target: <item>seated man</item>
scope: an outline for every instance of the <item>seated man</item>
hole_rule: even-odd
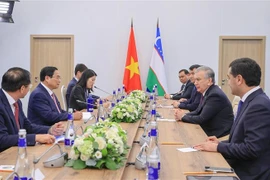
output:
[[[55,137],[51,135],[61,135],[64,129],[64,125],[60,122],[55,124],[51,127],[32,124],[29,120],[25,117],[20,99],[24,97],[29,91],[31,85],[30,74],[27,70],[20,68],[15,67],[10,69],[3,75],[2,80],[2,89],[0,89],[0,152],[12,146],[16,146],[18,143],[18,135],[19,129],[26,129],[27,135],[27,146],[32,146],[36,144],[36,142],[43,143],[52,143],[55,141]]]
[[[167,99],[180,100],[178,99],[184,98],[188,99],[192,96],[191,95],[194,85],[189,79],[189,74],[188,70],[184,69],[183,69],[179,71],[179,77],[180,81],[182,84],[180,91],[173,94],[166,94],[163,96]]]
[[[84,70],[89,69],[83,64],[77,64],[75,68],[75,77],[73,77],[73,78],[69,83],[67,88],[66,97],[67,107],[70,107],[69,104],[70,95],[73,88],[79,80],[81,78],[83,71],[86,71]]]
[[[230,86],[232,94],[240,97],[241,101],[239,102],[238,111],[231,130],[229,140],[220,142],[216,137],[208,137],[206,142],[194,146],[195,149],[207,151],[220,152],[235,171],[241,180],[270,180],[270,102],[269,97],[263,92],[262,88],[259,87],[261,79],[261,68],[255,61],[249,58],[241,58],[234,60],[229,66],[228,75],[228,85]]]
[[[201,93],[197,91],[195,85],[192,91],[191,97],[189,99],[183,98],[180,99],[179,102],[176,101],[172,103],[175,108],[185,109],[186,110],[192,111],[196,110],[200,102],[201,97],[202,95]],[[192,65],[189,69],[189,76],[190,80],[194,85],[195,80],[194,76],[196,69],[200,67],[200,65],[196,64],[194,65]]]
[[[231,127],[233,123],[233,113],[231,104],[229,100],[222,90],[218,86],[214,84],[215,82],[215,76],[214,72],[210,67],[202,66],[196,70],[195,75],[195,85],[198,92],[202,93],[202,99],[200,104],[196,110],[185,114],[184,110],[176,110],[175,115],[176,120],[180,120],[184,122],[199,124],[208,136],[214,135],[218,137],[221,137],[229,134]]]
[[[58,88],[61,81],[60,73],[56,67],[47,66],[42,69],[40,73],[40,80],[41,82],[30,95],[28,107],[28,117],[31,122],[37,124],[43,125],[47,125],[49,126],[55,123],[60,121],[67,120],[68,116],[68,112],[62,109],[60,104],[57,98],[53,92],[53,90]],[[73,115],[74,120],[78,120],[82,118],[82,112],[74,112]]]

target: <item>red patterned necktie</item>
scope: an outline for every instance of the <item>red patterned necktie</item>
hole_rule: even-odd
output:
[[[17,128],[20,129],[19,116],[19,109],[18,102],[16,102],[12,105],[14,105],[15,109],[14,115],[15,117]]]
[[[56,99],[54,93],[51,95],[57,109],[59,113],[61,112],[56,101]]]

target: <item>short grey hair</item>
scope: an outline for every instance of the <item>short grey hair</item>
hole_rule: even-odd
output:
[[[215,84],[215,74],[213,70],[214,69],[209,68],[211,67],[204,66],[199,67],[197,70],[196,68],[196,73],[200,71],[202,71],[206,72],[205,77],[205,78],[209,79],[210,77],[212,80],[213,84]]]

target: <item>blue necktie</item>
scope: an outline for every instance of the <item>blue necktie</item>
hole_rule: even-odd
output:
[[[236,116],[234,120],[237,120],[235,119],[239,116],[243,102],[244,101],[240,100],[238,106],[237,112]]]

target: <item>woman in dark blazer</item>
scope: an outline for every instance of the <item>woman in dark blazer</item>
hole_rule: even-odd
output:
[[[92,70],[90,69],[88,69],[84,71],[80,79],[77,83],[73,88],[71,92],[70,99],[70,103],[69,101],[70,107],[74,110],[75,110],[79,111],[87,108],[87,105],[83,103],[82,102],[86,102],[87,97],[89,93],[93,91],[93,87],[96,79],[97,74]],[[96,99],[100,97],[92,95],[95,96],[92,98]],[[77,102],[77,100],[81,101],[81,102]]]

